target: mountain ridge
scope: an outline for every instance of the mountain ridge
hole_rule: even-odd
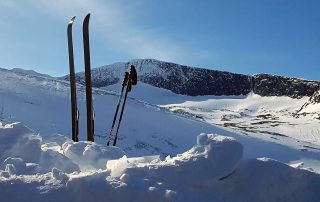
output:
[[[252,91],[257,94],[263,96],[288,96],[292,98],[300,98],[304,96],[311,96],[320,88],[320,81],[307,80],[298,78],[293,78],[267,74],[262,74],[248,75],[217,70],[194,67],[168,62],[161,61],[153,59],[137,59],[127,62],[120,62],[92,69],[92,85],[95,87],[104,87],[118,83],[122,78],[127,68],[132,64],[136,66],[139,81],[157,87],[169,90],[177,94],[181,94],[194,96],[203,95],[246,95]],[[85,84],[84,72],[80,72],[75,74],[77,82]],[[68,80],[69,76],[67,75],[59,79]]]

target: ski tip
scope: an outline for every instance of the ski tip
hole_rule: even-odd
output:
[[[87,29],[88,25],[89,25],[90,13],[88,13],[84,19],[83,24],[84,29]]]
[[[92,14],[88,13],[85,18],[84,21],[88,20],[87,21],[90,19],[90,15]]]
[[[75,20],[76,16],[72,17],[71,20],[67,23],[69,24],[73,24]]]

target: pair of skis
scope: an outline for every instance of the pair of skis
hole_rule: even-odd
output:
[[[91,72],[90,52],[89,35],[89,26],[90,12],[85,18],[83,22],[83,40],[84,54],[85,72],[86,94],[87,121],[87,141],[91,141],[94,142],[94,112],[92,100]],[[79,127],[79,111],[77,107],[76,88],[73,47],[72,32],[72,27],[75,20],[75,16],[69,21],[67,30],[68,42],[69,59],[70,75],[71,103],[72,127],[72,139],[75,143],[79,141],[78,137]],[[119,109],[122,99],[124,92],[124,98],[117,127],[116,134],[114,138],[113,146],[116,146],[119,131],[125,106],[128,93],[131,91],[133,85],[137,85],[137,75],[135,67],[131,65],[130,73],[126,71],[122,87],[121,94],[117,106],[107,144],[108,147],[113,137],[112,133],[117,119]]]
[[[89,26],[90,12],[85,18],[83,22],[83,39],[84,55],[85,71],[86,93],[87,120],[87,140],[94,142],[94,113],[92,101],[91,73],[90,55],[89,36]],[[72,126],[72,139],[75,143],[79,141],[78,137],[79,127],[79,111],[77,107],[76,88],[75,74],[74,61],[73,47],[72,34],[72,27],[75,20],[75,16],[69,21],[67,30],[68,42],[69,59],[70,75],[71,102]]]
[[[125,76],[122,84],[122,88],[121,92],[117,105],[115,114],[113,120],[111,129],[109,135],[109,139],[107,143],[108,147],[113,137],[112,133],[116,122],[119,110],[120,105],[122,100],[123,94],[123,92],[124,94],[124,98],[121,110],[120,115],[117,126],[116,133],[114,139],[113,146],[116,146],[117,141],[118,137],[119,130],[123,115],[126,102],[127,98],[128,92],[130,92],[132,88],[132,86],[137,84],[137,75],[136,70],[134,65],[131,65],[130,74],[129,72],[125,72]],[[125,94],[124,92],[124,88],[125,90]]]

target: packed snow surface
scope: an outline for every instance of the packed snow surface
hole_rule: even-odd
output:
[[[0,195],[1,201],[57,201],[104,201],[108,200],[115,201],[318,201],[320,189],[320,175],[309,171],[295,168],[267,158],[255,158],[251,159],[243,158],[243,145],[233,138],[212,134],[199,134],[194,146],[182,153],[175,156],[162,159],[157,156],[145,156],[128,158],[120,148],[114,147],[109,147],[89,142],[82,142],[74,143],[67,138],[56,134],[49,139],[45,139],[35,132],[19,123],[0,126],[0,146],[1,150],[0,175]]]

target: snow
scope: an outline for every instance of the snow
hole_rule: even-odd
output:
[[[10,70],[12,71],[19,74],[27,76],[29,75],[43,77],[50,77],[50,76],[46,74],[42,74],[37,72],[33,70],[27,70],[19,68],[14,68]]]
[[[85,171],[93,169],[104,169],[106,165],[105,165],[108,160],[117,159],[121,157],[125,154],[122,150],[117,147],[111,147],[99,145],[95,143],[89,142],[85,142],[81,141],[83,142],[76,142],[78,143],[71,142],[67,142],[62,145],[63,154],[70,159],[73,159],[74,162],[78,164],[81,170],[81,171]]]
[[[266,139],[275,138],[274,141],[279,142],[279,136],[287,136],[291,138],[295,141],[299,141],[307,144],[311,143],[313,147],[320,148],[320,139],[319,120],[308,115],[297,118],[297,112],[309,98],[305,97],[301,99],[295,99],[288,97],[262,97],[252,93],[244,97],[235,98],[222,97],[219,99],[209,97],[203,100],[185,101],[180,103],[163,105],[162,106],[174,111],[200,117],[205,122],[233,128],[246,134],[249,134],[253,136],[261,136],[258,138]],[[315,110],[318,105],[314,105],[313,112],[319,113]],[[286,144],[287,140],[282,142],[282,144]]]
[[[320,112],[320,103],[316,104],[307,106],[304,110],[301,111],[301,113],[307,112],[306,113]]]
[[[318,119],[320,118],[320,104],[319,100],[320,96],[320,90],[316,92],[315,92],[313,96],[311,96],[309,100],[304,104],[298,112],[298,114],[315,114]]]
[[[241,144],[237,142],[232,138],[225,137],[211,134],[200,134],[198,137],[198,144],[188,151],[171,158],[168,156],[163,162],[158,158],[150,158],[138,161],[134,158],[128,158],[125,156],[117,161],[113,161],[106,166],[111,172],[111,177],[118,177],[133,172],[125,169],[134,170],[139,167],[139,172],[149,173],[151,169],[156,169],[155,173],[152,177],[160,181],[164,181],[169,180],[177,183],[177,187],[185,186],[198,187],[197,181],[202,184],[212,183],[229,174],[232,173],[242,157],[243,148]],[[208,174],[203,176],[199,175],[201,173],[206,173],[208,168],[212,168]],[[167,172],[171,168],[170,177]],[[146,163],[151,160],[150,164]],[[143,174],[147,176],[151,174]]]
[[[265,157],[249,159],[243,157],[243,145],[233,138],[219,135],[202,133],[197,136],[196,144],[190,149],[180,154],[162,159],[158,156],[127,157],[124,151],[116,147],[107,147],[99,144],[81,142],[72,144],[68,139],[63,145],[60,152],[56,147],[62,143],[54,142],[43,144],[41,135],[37,134],[38,144],[23,148],[24,153],[32,154],[40,149],[38,156],[47,151],[51,150],[51,156],[63,156],[64,165],[49,160],[34,158],[6,147],[7,142],[1,141],[0,146],[3,150],[0,165],[0,191],[1,201],[18,201],[26,199],[33,201],[103,201],[107,200],[118,201],[249,201],[315,201],[319,198],[320,184],[320,175],[306,170],[297,169]],[[21,123],[2,125],[0,131],[0,138],[10,140],[10,145],[21,145],[19,139],[10,137],[31,137],[35,133]],[[93,159],[100,163],[94,164]],[[27,140],[32,142],[32,137]],[[48,169],[40,169],[44,167]]]
[[[83,141],[86,137],[85,100],[84,86],[78,85],[78,104],[80,112],[80,142],[74,144],[70,139],[70,103],[68,82],[34,75],[23,75],[19,73],[0,69],[0,195],[1,201],[42,201],[46,200],[53,201],[190,201],[318,201],[320,191],[320,143],[319,120],[308,114],[297,118],[296,113],[309,98],[295,99],[284,97],[263,97],[253,94],[246,96],[200,96],[194,97],[177,95],[169,91],[143,84],[137,85],[129,95],[117,147],[107,147],[106,143],[118,97],[115,91],[119,91],[120,83],[103,89],[93,89],[94,105],[96,114],[95,125],[96,130],[95,143]]]
[[[13,168],[10,170],[20,173],[26,169],[32,173],[44,173],[52,170],[52,165],[65,172],[80,171],[79,167],[71,161],[64,155],[59,152],[58,143],[54,142],[48,143],[43,143],[42,137],[20,123],[13,123],[0,127],[0,145],[1,152],[0,157],[0,161],[5,163],[1,166],[4,167]],[[27,169],[26,163],[33,163]],[[21,162],[24,162],[22,167]]]

